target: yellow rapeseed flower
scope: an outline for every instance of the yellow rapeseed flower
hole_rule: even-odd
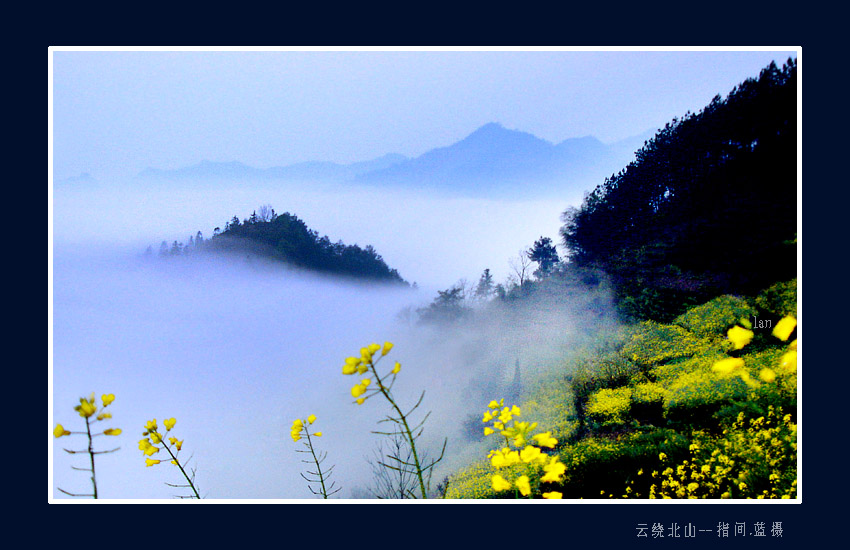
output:
[[[563,495],[561,492],[553,491],[551,492],[547,492],[542,494],[542,498],[547,499],[563,499]]]
[[[738,374],[742,381],[746,383],[750,387],[754,388],[759,386],[759,383],[753,379],[748,371],[742,369]]]
[[[751,331],[736,325],[727,332],[728,339],[734,344],[734,349],[741,349],[745,346],[750,343],[754,335],[755,334]]]
[[[796,319],[790,316],[786,316],[777,323],[772,332],[772,334],[783,341],[787,340],[795,328],[797,323]]]
[[[146,467],[150,467],[155,465],[160,464],[161,461],[159,460],[147,458],[145,462],[146,462]]]
[[[110,404],[114,401],[115,397],[114,394],[105,394],[103,395],[102,396],[102,402],[104,407],[108,406]]]
[[[162,442],[162,438],[160,434],[156,432],[151,432],[150,434],[150,438],[153,444],[158,444]]]
[[[552,437],[550,432],[546,432],[532,436],[532,439],[536,441],[538,445],[542,447],[553,448],[557,443],[557,439]]]
[[[103,431],[104,435],[115,436],[120,435],[123,431],[119,428],[110,428]]]
[[[394,374],[398,374],[400,372],[401,368],[401,366],[399,362],[395,362],[393,369],[390,371]]]
[[[769,383],[773,382],[776,378],[776,372],[769,368],[763,368],[759,374],[759,378],[763,381]]]
[[[787,372],[795,372],[797,369],[797,350],[793,350],[785,353],[782,357],[780,362],[780,366]]]
[[[147,431],[156,430],[157,428],[157,422],[155,418],[151,420],[146,422],[145,427]]]
[[[494,475],[491,480],[492,486],[494,491],[499,492],[504,491],[509,489],[513,486],[500,475]]]
[[[316,416],[311,414],[307,419],[308,424],[311,424],[315,422],[316,418]]]
[[[321,437],[323,434],[323,432],[319,431],[320,432],[315,432],[313,435],[317,437]]]
[[[523,475],[516,480],[516,485],[522,495],[525,496],[529,495],[531,491],[529,476]]]
[[[524,448],[520,453],[520,457],[523,462],[528,463],[532,462],[538,459],[542,455],[541,450],[537,447],[529,445]]]
[[[501,450],[491,450],[488,456],[491,458],[491,463],[494,467],[499,468],[519,463],[521,461],[520,456],[518,451],[512,451],[508,448],[504,448]]]
[[[173,428],[176,423],[176,419],[175,418],[172,418],[164,420],[164,425],[167,431],[169,431]]]
[[[712,370],[722,375],[728,375],[737,369],[744,366],[744,361],[740,358],[729,357],[716,362],[712,365]]]
[[[381,355],[382,357],[386,355],[392,349],[393,345],[391,342],[385,342],[382,351]]]
[[[67,436],[71,434],[71,432],[65,429],[61,424],[57,424],[56,427],[53,432],[54,436],[57,438],[64,436]]]
[[[495,433],[493,429],[489,427],[485,427],[483,431],[484,435],[487,436],[491,435],[491,434]]]
[[[554,456],[549,458],[549,463],[543,466],[543,470],[547,473],[541,477],[541,482],[559,482],[566,470],[566,465],[560,462],[558,457]]]
[[[363,394],[366,390],[366,387],[361,384],[357,384],[351,388],[351,395],[356,398]]]
[[[84,398],[81,398],[80,401],[81,404],[75,408],[79,413],[81,417],[87,418],[92,416],[96,411],[96,407],[93,403],[93,399],[90,401]]]

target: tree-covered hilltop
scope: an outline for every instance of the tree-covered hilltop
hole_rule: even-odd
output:
[[[573,263],[600,268],[612,277],[623,312],[639,319],[669,320],[682,312],[686,307],[726,293],[750,293],[778,281],[796,276],[797,143],[797,81],[796,60],[789,60],[781,69],[772,63],[756,78],[749,79],[734,88],[724,100],[719,94],[701,112],[671,121],[638,151],[634,162],[587,194],[580,208],[565,211],[562,235]]]
[[[163,240],[159,252],[160,256],[190,255],[197,252],[249,253],[259,256],[281,261],[292,266],[324,273],[390,283],[408,284],[399,274],[397,270],[389,268],[383,259],[370,244],[363,248],[357,245],[346,245],[342,241],[332,242],[327,235],[320,237],[318,232],[309,228],[304,221],[289,212],[279,215],[269,205],[265,205],[241,222],[236,215],[225,224],[224,231],[216,226],[211,239],[205,239],[200,231],[185,244],[175,241],[170,247]]]

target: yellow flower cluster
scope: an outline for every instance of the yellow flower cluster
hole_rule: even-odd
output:
[[[145,422],[145,430],[143,433],[144,438],[139,441],[138,448],[146,458],[146,467],[150,467],[161,463],[160,460],[149,458],[164,449],[172,456],[171,464],[178,465],[177,453],[182,450],[183,440],[179,440],[173,436],[168,437],[168,441],[171,445],[170,447],[164,441],[164,437],[159,431],[157,420],[155,418]],[[176,424],[176,418],[170,418],[163,421],[164,426],[167,434],[173,429]]]
[[[632,330],[631,336],[626,340],[621,351],[622,355],[635,363],[648,366],[658,364],[685,357],[689,357],[706,350],[711,346],[711,340],[706,337],[700,337],[680,326],[663,324],[652,321],[644,321]]]
[[[753,331],[737,325],[727,330],[727,337],[733,344],[735,350],[741,349],[751,342],[754,335]]]
[[[614,389],[604,388],[599,390],[590,396],[586,408],[587,414],[592,418],[607,422],[617,423],[618,424],[624,422],[632,403],[632,388],[628,387],[623,387]]]
[[[93,392],[88,398],[84,397],[80,398],[80,404],[74,407],[81,417],[85,418],[87,423],[92,422],[100,421],[113,418],[111,413],[103,410],[113,402],[115,398],[114,394],[103,394],[101,397],[102,407],[101,412],[94,416],[98,411],[95,395]],[[61,424],[57,424],[53,431],[53,435],[57,438],[70,435],[72,433]],[[120,435],[123,431],[119,428],[107,428],[102,433],[103,435],[116,436]]]
[[[540,448],[554,448],[558,442],[549,432],[538,433],[529,437],[537,445],[527,444],[530,432],[537,427],[537,423],[518,421],[515,417],[521,416],[521,409],[517,406],[505,406],[504,399],[490,401],[481,421],[489,425],[484,428],[484,435],[490,435],[498,431],[505,439],[507,446],[497,450],[491,450],[488,455],[491,466],[498,469],[523,464],[536,470],[541,468],[545,473],[538,481],[542,483],[556,483],[560,482],[566,469],[557,456],[548,456]],[[529,496],[532,492],[531,479],[525,474],[518,476],[513,483],[498,474],[491,477],[491,484],[494,491],[503,492],[514,487],[523,496]],[[541,494],[546,499],[562,498],[562,493],[553,491]],[[510,449],[511,444],[516,449]]]
[[[305,426],[304,421],[300,419],[293,420],[291,431],[291,436],[294,442],[300,441],[302,433],[308,436],[322,437],[322,433],[321,431],[310,433]],[[311,425],[316,421],[316,416],[311,414],[307,419],[307,425]]]
[[[651,476],[655,481],[649,488],[649,498],[679,499],[720,498],[745,498],[768,499],[795,498],[797,482],[796,477],[797,425],[793,422],[790,414],[784,414],[773,407],[768,407],[767,415],[753,419],[746,419],[742,411],[731,427],[724,430],[721,437],[714,437],[702,432],[695,432],[690,447],[690,458],[684,459],[679,465],[667,465],[661,472],[653,471]],[[667,456],[660,456],[662,463],[666,462]]]
[[[366,374],[371,371],[377,380],[378,384],[372,392],[368,392],[372,380],[367,377],[361,379],[359,383],[352,387],[350,393],[354,397],[357,404],[362,404],[372,395],[381,390],[381,379],[378,375],[375,367],[379,359],[387,355],[393,347],[392,342],[385,342],[383,346],[373,343],[366,347],[360,349],[360,357],[354,356],[346,358],[342,371],[343,375]],[[400,373],[401,367],[400,363],[396,362],[390,372],[394,376]],[[376,360],[375,355],[380,351],[379,357]]]
[[[759,372],[758,377],[762,382],[771,383],[776,382],[778,374],[792,375],[797,373],[797,340],[795,339],[789,344],[788,351],[781,357],[778,371],[768,367],[762,368]],[[758,387],[758,382],[752,378],[749,372],[744,368],[745,364],[743,358],[728,357],[714,363],[711,370],[724,378],[739,376],[749,387]],[[753,336],[752,331],[736,326],[728,331],[728,337],[736,350],[745,347],[751,340]],[[795,318],[791,316],[786,316],[777,323],[772,332],[774,336],[784,341],[788,339],[796,327],[797,323]]]

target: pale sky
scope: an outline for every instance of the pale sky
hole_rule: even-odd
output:
[[[499,122],[508,128],[525,131],[552,142],[590,134],[607,143],[657,129],[676,116],[703,108],[716,94],[726,95],[738,82],[755,75],[772,60],[780,65],[796,51],[232,51],[60,51],[52,56],[52,134],[54,177],[60,180],[87,172],[98,179],[133,176],[147,167],[176,168],[204,161],[238,161],[261,168],[317,159],[345,163],[368,160],[393,152],[415,157],[431,149],[452,144],[488,122]]]

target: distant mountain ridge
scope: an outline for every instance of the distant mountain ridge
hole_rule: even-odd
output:
[[[323,178],[341,179],[353,177],[361,173],[382,169],[408,158],[398,154],[388,154],[376,159],[346,165],[327,161],[310,161],[284,166],[262,169],[250,166],[238,161],[218,162],[204,160],[195,165],[174,169],[166,169],[146,168],[137,177],[141,179],[191,179],[195,178],[250,179],[300,179]]]
[[[203,161],[197,165],[171,170],[149,168],[138,174],[141,180],[241,180],[249,181],[301,180],[346,182],[363,185],[397,188],[417,187],[464,195],[489,196],[518,195],[536,195],[591,188],[625,167],[633,158],[634,153],[654,132],[607,145],[592,136],[573,138],[554,144],[526,132],[508,129],[498,123],[488,123],[454,144],[433,149],[413,159],[399,154],[388,154],[372,160],[348,164],[320,161],[307,162],[263,169],[252,167],[240,162],[219,162]]]

